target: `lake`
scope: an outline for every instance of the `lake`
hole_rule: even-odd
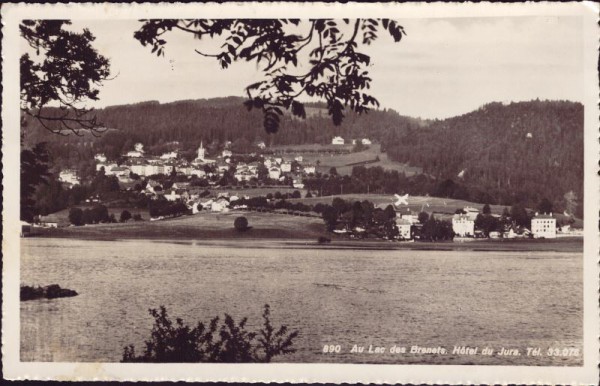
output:
[[[431,251],[397,250],[386,251],[285,248],[268,249],[208,246],[200,242],[165,242],[147,240],[99,241],[41,238],[22,239],[21,283],[28,285],[55,284],[78,291],[79,295],[71,298],[20,302],[21,361],[86,361],[119,362],[125,345],[134,344],[141,353],[153,323],[147,309],[165,305],[171,317],[182,317],[190,326],[228,312],[236,321],[247,316],[249,329],[259,329],[264,304],[270,304],[273,325],[285,324],[301,332],[294,346],[298,352],[275,359],[285,362],[395,363],[525,365],[583,365],[582,356],[558,357],[545,355],[549,348],[572,348],[582,350],[583,324],[582,253],[552,252]],[[444,348],[448,353],[409,353],[412,346]],[[452,354],[455,346],[478,347],[478,355]],[[501,348],[519,350],[520,356],[499,356]],[[340,345],[340,353],[323,353],[324,345]],[[526,356],[526,347],[541,348],[542,356]],[[408,353],[388,353],[391,346],[405,347]],[[368,353],[369,345],[386,348],[384,353]],[[365,347],[363,353],[350,353],[354,345]],[[493,349],[492,355],[479,355],[485,347]]]

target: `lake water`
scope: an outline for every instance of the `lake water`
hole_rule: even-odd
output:
[[[393,251],[227,248],[204,245],[200,242],[174,243],[151,241],[98,241],[22,238],[21,283],[31,285],[57,284],[78,291],[79,295],[72,298],[21,302],[21,360],[26,361],[91,361],[118,362],[125,346],[133,343],[140,352],[154,322],[147,310],[164,304],[172,317],[180,317],[191,325],[228,312],[236,321],[247,315],[250,329],[259,328],[264,303],[270,304],[274,325],[285,324],[300,331],[295,347],[298,352],[276,359],[288,362],[418,363],[441,364],[582,365],[582,356],[552,357],[544,355],[548,348],[582,348],[582,253],[527,252],[426,251],[398,250]],[[394,347],[444,347],[448,354],[390,354],[389,348]],[[478,355],[451,354],[455,346],[479,347]],[[520,349],[520,356],[499,356],[500,348]],[[340,344],[340,353],[323,354],[323,346]],[[386,347],[385,354],[368,354],[369,345]],[[526,356],[526,347],[541,348],[542,356]],[[485,346],[494,349],[493,355],[479,355]],[[363,353],[350,353],[353,345],[365,347]]]

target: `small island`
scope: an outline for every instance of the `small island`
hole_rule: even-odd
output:
[[[69,289],[65,288],[61,288],[58,284],[54,284],[43,287],[37,286],[38,287],[29,286],[25,285],[20,287],[20,300],[24,301],[42,299],[52,299],[66,297],[73,297],[79,295],[76,291]]]

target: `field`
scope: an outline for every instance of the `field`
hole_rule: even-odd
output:
[[[155,221],[132,222],[112,224],[101,224],[43,230],[43,235],[49,237],[67,237],[87,239],[187,239],[189,240],[202,239],[306,239],[315,240],[320,236],[325,234],[324,222],[319,218],[294,216],[289,215],[235,211],[223,213],[202,212],[196,215]],[[234,219],[239,216],[245,216],[252,228],[244,232],[239,232],[233,228]]]
[[[323,173],[328,173],[331,167],[335,167],[339,175],[350,175],[353,167],[360,164],[369,167],[379,166],[386,170],[396,170],[399,172],[403,172],[408,176],[421,173],[423,169],[390,160],[386,153],[382,153],[380,145],[376,144],[369,145],[368,149],[359,152],[343,153],[329,153],[329,151],[343,150],[346,151],[352,149],[353,145],[318,145],[313,144],[309,145],[282,146],[273,148],[276,151],[283,152],[288,157],[303,156],[303,163],[318,164],[317,171]]]
[[[408,205],[402,205],[398,208],[400,211],[429,212],[454,214],[457,209],[469,206],[481,210],[485,205],[462,200],[422,196],[409,196],[407,200]],[[318,203],[331,204],[334,197],[338,197],[350,202],[367,200],[372,202],[377,206],[386,206],[395,202],[396,198],[392,195],[368,194],[346,194],[344,195],[329,196],[295,199],[288,199],[292,202],[301,202],[307,204],[314,205]],[[501,214],[505,207],[498,205],[491,205],[490,207],[493,213]]]

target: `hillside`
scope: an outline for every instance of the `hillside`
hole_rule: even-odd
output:
[[[392,110],[373,111],[363,116],[348,112],[345,120],[341,126],[335,126],[323,106],[316,104],[307,104],[308,116],[307,120],[293,119],[289,113],[282,118],[279,132],[274,135],[267,135],[263,127],[263,117],[261,111],[255,110],[249,111],[243,106],[244,99],[237,97],[220,98],[195,100],[187,100],[161,104],[155,101],[108,107],[93,111],[99,122],[106,127],[117,131],[104,136],[112,136],[111,144],[121,144],[125,149],[137,141],[142,141],[147,148],[164,145],[177,140],[185,150],[195,149],[202,139],[206,145],[214,142],[222,143],[226,141],[251,143],[259,140],[271,145],[310,144],[316,143],[329,144],[333,136],[340,135],[346,138],[358,138],[367,137],[377,140],[384,138],[389,131],[400,130],[408,126],[418,127],[420,120],[401,116]],[[63,142],[64,138],[53,135],[44,130],[38,122],[29,120],[26,129],[26,143],[36,143],[42,141]],[[80,138],[68,138],[72,141],[102,144],[107,141],[102,139],[95,141],[91,135]]]
[[[459,197],[454,188],[456,183],[474,187],[490,194],[484,201],[506,204],[522,201],[534,208],[545,196],[560,207],[582,215],[581,203],[583,184],[583,108],[582,104],[563,101],[531,101],[511,104],[491,103],[471,113],[441,121],[432,122],[429,126],[418,130],[409,130],[398,137],[389,140],[387,150],[389,156],[394,160],[420,166],[427,173],[448,182],[446,191],[436,192],[443,197],[470,198],[464,195]],[[566,200],[564,195],[572,191],[577,199]]]
[[[180,148],[182,156],[190,158],[201,140],[209,148],[209,154],[215,154],[226,141],[233,141],[234,151],[255,151],[254,142],[263,141],[271,147],[287,145],[328,144],[333,136],[339,135],[347,139],[367,137],[380,144],[380,149],[386,156],[380,156],[380,161],[368,165],[403,171],[408,175],[421,171],[437,179],[438,187],[429,194],[437,196],[506,205],[521,202],[533,208],[545,197],[551,200],[560,211],[567,210],[582,218],[583,156],[583,105],[566,101],[534,101],[505,104],[499,103],[488,104],[473,112],[444,120],[425,121],[403,116],[392,110],[377,110],[361,116],[349,112],[341,126],[335,127],[321,104],[307,103],[308,119],[298,120],[286,114],[276,135],[267,135],[262,126],[261,111],[248,111],[243,105],[243,98],[230,97],[204,100],[188,100],[169,103],[148,102],[103,108],[96,111],[98,120],[110,129],[100,138],[52,135],[45,131],[34,120],[27,123],[24,137],[26,146],[47,140],[56,168],[77,167],[81,170],[93,170],[92,157],[95,152],[104,152],[110,158],[116,158],[139,141],[143,142],[147,151],[158,154],[176,147]],[[323,165],[334,166],[331,162],[320,161]],[[347,175],[352,167],[348,167],[342,173]]]

